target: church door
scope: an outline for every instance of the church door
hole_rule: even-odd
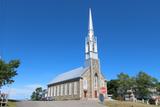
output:
[[[95,98],[97,98],[97,91],[95,89]]]
[[[84,91],[84,98],[88,97],[87,96],[87,91]]]

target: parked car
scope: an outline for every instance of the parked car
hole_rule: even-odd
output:
[[[52,101],[56,100],[52,97],[46,97],[41,99],[43,100],[41,101]]]
[[[156,99],[151,98],[150,100],[149,98],[149,104],[156,104]]]

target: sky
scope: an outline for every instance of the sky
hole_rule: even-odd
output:
[[[5,61],[8,61],[12,59],[18,59],[22,62],[20,66],[17,70],[18,74],[15,78],[15,82],[11,85],[2,88],[2,90],[10,93],[10,98],[21,99],[29,98],[34,89],[39,86],[46,88],[48,83],[57,75],[64,72],[84,65],[85,57],[84,51],[85,43],[85,38],[88,32],[88,20],[89,8],[91,8],[92,12],[95,36],[98,38],[98,52],[100,60],[101,69],[107,80],[115,79],[119,73],[123,72],[128,74],[131,76],[135,76],[139,71],[143,71],[152,76],[160,80],[160,7],[160,0],[0,0],[0,54]]]

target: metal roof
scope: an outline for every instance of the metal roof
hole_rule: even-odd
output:
[[[54,78],[49,84],[49,85],[52,84],[65,81],[68,80],[69,80],[81,77],[82,75],[89,67],[87,67],[83,68],[85,67],[80,67],[75,69],[74,69],[70,71],[63,73]]]

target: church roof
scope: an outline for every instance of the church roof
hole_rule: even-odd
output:
[[[85,74],[85,71],[90,67],[84,67],[86,68],[82,67],[81,67],[74,69],[70,71],[63,73],[54,78],[49,84],[52,84],[65,81],[68,80],[69,80],[81,77],[84,72]]]

